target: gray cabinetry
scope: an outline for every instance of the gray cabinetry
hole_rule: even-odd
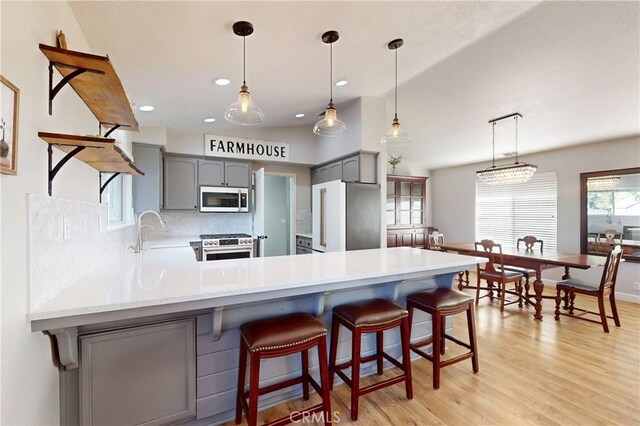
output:
[[[198,170],[198,160],[194,158],[175,156],[165,156],[164,161],[164,204],[163,208],[166,210],[197,210]]]
[[[340,180],[343,178],[342,161],[338,161],[329,165],[329,181]]]
[[[250,177],[250,170],[249,163],[225,161],[225,185],[235,187],[240,187],[245,188],[249,187]]]
[[[81,362],[80,369],[80,425],[130,424],[158,425],[194,419],[196,414],[195,322],[193,318],[162,323],[96,333],[80,337]]]
[[[250,180],[250,163],[229,161],[214,161],[202,159],[198,161],[198,184],[202,186],[224,186],[248,188]]]
[[[225,163],[221,161],[198,160],[198,184],[206,186],[221,186],[225,184]]]
[[[321,165],[311,169],[311,185],[336,180],[341,180],[347,182],[377,183],[377,153],[367,152],[361,152],[356,154],[344,157],[329,164]]]
[[[135,212],[140,212],[148,210],[160,211],[161,202],[161,171],[162,153],[161,146],[141,144],[133,143],[132,149],[136,164],[140,169],[145,171],[145,175],[141,176],[133,176],[133,206]]]
[[[359,181],[359,156],[354,157],[342,160],[342,180],[346,182],[354,182]]]

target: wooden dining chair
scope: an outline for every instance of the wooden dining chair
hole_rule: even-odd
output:
[[[607,318],[612,318],[616,326],[620,328],[620,323],[615,302],[615,286],[618,268],[621,260],[622,252],[621,246],[617,245],[609,252],[599,284],[589,282],[573,278],[563,281],[558,282],[556,286],[556,297],[555,320],[559,320],[561,315],[569,316],[578,319],[584,320],[601,324],[605,333],[609,332]],[[576,293],[596,297],[598,301],[599,312],[596,312],[574,307],[574,301]],[[568,313],[560,312],[560,302],[568,296],[570,301]],[[597,315],[600,317],[600,321],[574,315],[575,310],[588,314]],[[608,295],[613,316],[607,316],[604,307],[604,298]],[[560,295],[564,291],[564,298]]]
[[[501,299],[500,308],[500,312],[504,311],[504,306],[515,303],[522,307],[522,284],[523,274],[519,272],[507,271],[504,266],[504,262],[502,248],[501,244],[496,243],[491,240],[485,239],[475,243],[475,251],[482,253],[490,260],[484,265],[477,264],[477,277],[476,304],[479,303],[480,298],[489,297],[493,300],[494,282],[498,285],[498,291]],[[506,293],[512,294],[518,296],[517,300],[504,302]],[[515,289],[509,290],[506,289],[508,283],[515,283]],[[485,296],[480,297],[480,289],[489,291]],[[487,287],[481,287],[481,280],[487,281]]]
[[[527,268],[511,266],[505,266],[504,269],[508,271],[514,272],[518,272],[523,274],[525,281],[524,287],[525,295],[525,300],[524,298],[526,304],[531,304],[529,291],[530,289],[530,284],[529,280],[532,275],[535,276],[535,271]],[[532,235],[528,235],[517,239],[517,249],[520,249],[520,244],[523,243],[524,247],[527,252],[531,252],[535,250],[537,245],[542,254],[544,241]]]
[[[443,234],[437,231],[433,231],[432,233],[428,234],[428,241],[427,248],[431,250],[442,251],[441,247],[444,243],[445,242]]]

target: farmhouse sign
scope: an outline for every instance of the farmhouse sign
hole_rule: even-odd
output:
[[[286,162],[290,161],[289,148],[289,143],[277,142],[212,135],[205,135],[204,145],[205,155],[207,156],[268,161],[279,161]]]

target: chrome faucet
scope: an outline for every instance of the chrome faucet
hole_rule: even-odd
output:
[[[150,228],[154,231],[156,230],[150,225],[142,225],[142,218],[145,214],[150,213],[156,215],[163,229],[167,227],[165,222],[157,211],[149,210],[143,212],[138,215],[137,223],[137,227],[136,244],[128,247],[133,249],[135,253],[140,253],[143,249],[144,239],[142,233],[142,228],[146,227]]]

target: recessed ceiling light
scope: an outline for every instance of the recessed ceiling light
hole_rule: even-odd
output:
[[[348,84],[348,81],[346,80],[340,80],[335,83],[336,86],[340,87],[344,86]]]
[[[209,123],[215,122],[217,120],[214,118],[206,118],[205,117],[204,122]]]
[[[296,119],[297,118],[301,118],[305,116],[305,114],[303,113],[299,113],[295,114]]]
[[[230,84],[230,80],[225,78],[219,78],[213,81],[217,85],[221,86],[225,86],[229,84]]]
[[[138,108],[140,111],[149,112],[154,110],[155,108],[154,106],[150,105],[143,105]]]

